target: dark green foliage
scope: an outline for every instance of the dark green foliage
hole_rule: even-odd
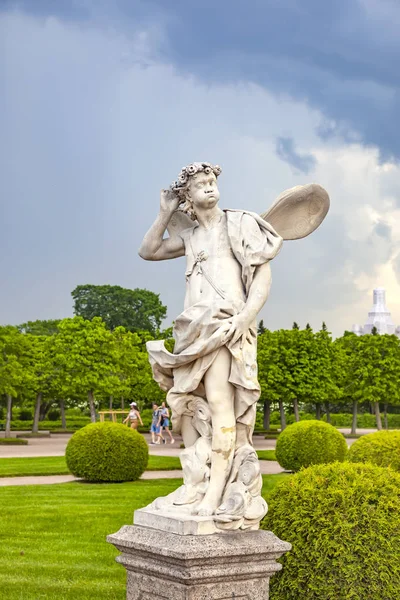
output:
[[[113,330],[121,325],[128,331],[136,331],[144,330],[155,334],[160,328],[162,320],[166,317],[167,309],[161,302],[158,295],[148,290],[139,288],[132,290],[118,286],[104,285],[79,285],[71,293],[74,303],[74,313],[90,321],[95,317],[101,317],[109,330]]]
[[[336,427],[345,428],[351,427],[352,421],[352,415],[349,413],[331,413],[331,424]],[[376,416],[369,413],[365,413],[363,414],[358,414],[357,419],[357,428],[376,428]],[[389,428],[400,428],[400,414],[388,414],[387,416]],[[279,411],[273,411],[271,414],[270,423],[276,425],[280,425],[280,416]],[[299,415],[301,420],[315,420],[315,415],[301,411]],[[294,414],[289,414],[287,417],[287,425],[295,422]],[[326,415],[323,415],[322,420],[326,421]]]
[[[261,527],[272,531],[279,537],[292,544],[293,549],[282,558],[283,570],[271,579],[271,600],[394,600],[400,597],[400,475],[394,471],[370,465],[354,464],[346,462],[314,466],[304,470],[277,486],[269,498],[269,512]]]
[[[32,335],[46,335],[44,336],[55,335],[58,331],[58,326],[61,320],[37,320],[35,321],[29,321],[18,326],[19,331],[22,333],[28,333]]]
[[[67,445],[66,454],[67,466],[74,475],[91,482],[114,482],[133,481],[139,478],[146,468],[148,460],[148,448],[145,439],[137,432],[121,424],[104,422],[90,424],[74,434]]]
[[[19,416],[19,419],[22,421],[29,421],[33,419],[32,411],[27,409],[21,409]]]
[[[47,416],[48,420],[52,421],[56,421],[60,420],[61,416],[60,410],[55,408],[49,411]]]
[[[390,467],[400,472],[400,431],[393,431],[382,431],[366,435],[357,440],[350,448],[349,453],[348,460],[355,463],[362,462],[360,463],[370,462],[376,465],[384,467]]]
[[[27,445],[28,443],[29,442],[25,439],[13,438],[9,437],[11,438],[0,438],[0,445]]]
[[[332,426],[326,423],[315,420],[308,420],[292,424],[285,429],[279,436],[276,447],[276,456],[279,463],[285,470],[296,471],[303,467],[307,467],[314,464],[329,463],[337,461],[344,461],[347,454],[347,445],[344,436]]]
[[[90,418],[83,416],[79,418],[67,418],[67,429],[71,431],[75,431],[85,426],[90,423]],[[14,420],[11,423],[11,429],[15,431],[30,431],[32,428],[32,420],[28,421]],[[39,422],[39,430],[53,431],[54,430],[61,429],[61,421],[46,421],[48,420]],[[1,426],[5,421],[0,422]]]
[[[259,335],[263,335],[261,334],[265,333],[266,329],[264,325],[264,323],[262,319],[261,319],[258,325],[258,327],[257,331]]]
[[[16,436],[18,438],[27,438],[25,439],[32,438],[50,438],[51,436],[49,432],[42,431],[40,432],[35,432],[27,431],[29,432],[21,433],[17,433]]]

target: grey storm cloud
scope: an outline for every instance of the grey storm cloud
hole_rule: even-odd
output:
[[[391,228],[387,223],[380,221],[375,225],[375,226],[374,230],[377,235],[387,240],[389,240],[391,236]]]
[[[291,138],[283,137],[279,137],[276,142],[276,152],[279,157],[280,158],[285,161],[296,170],[306,174],[310,173],[315,166],[317,161],[312,154],[299,153],[295,148],[294,140]]]
[[[318,0],[293,0],[289,3],[272,0],[224,1],[204,0],[201,4],[178,0],[168,3],[163,0],[104,0],[100,3],[94,1],[54,2],[47,0],[3,0],[3,8],[17,7],[42,16],[55,15],[65,19],[121,30],[128,38],[137,26],[152,27],[158,34],[158,53],[160,60],[178,65],[183,72],[201,77],[206,81],[250,81],[267,87],[278,95],[287,94],[294,98],[302,98],[325,115],[326,123],[317,127],[322,136],[337,134],[359,137],[361,141],[378,146],[383,160],[393,156],[400,157],[400,135],[396,125],[400,108],[400,80],[398,66],[400,62],[400,47],[398,33],[400,26],[400,4],[392,0],[340,0],[331,3]]]

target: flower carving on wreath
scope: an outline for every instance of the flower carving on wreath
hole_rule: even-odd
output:
[[[216,177],[220,175],[222,171],[221,167],[218,165],[213,165],[209,163],[203,162],[196,162],[182,168],[177,180],[176,180],[171,184],[170,189],[173,191],[178,191],[186,186],[190,178],[194,176],[198,173],[203,172],[206,174],[213,172]]]

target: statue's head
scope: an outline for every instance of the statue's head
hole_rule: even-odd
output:
[[[213,166],[209,163],[201,162],[196,162],[182,168],[177,180],[173,182],[170,188],[181,200],[181,210],[185,211],[194,221],[196,218],[196,206],[200,207],[211,207],[218,203],[220,195],[217,184],[217,178],[220,174],[222,170],[218,165]]]

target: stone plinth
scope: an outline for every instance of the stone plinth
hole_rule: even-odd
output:
[[[269,580],[282,566],[275,561],[291,548],[290,544],[279,540],[272,532],[256,531],[226,533],[207,535],[180,535],[137,525],[122,527],[120,531],[107,537],[107,541],[112,543],[122,554],[115,559],[127,569],[127,600],[269,600]]]

